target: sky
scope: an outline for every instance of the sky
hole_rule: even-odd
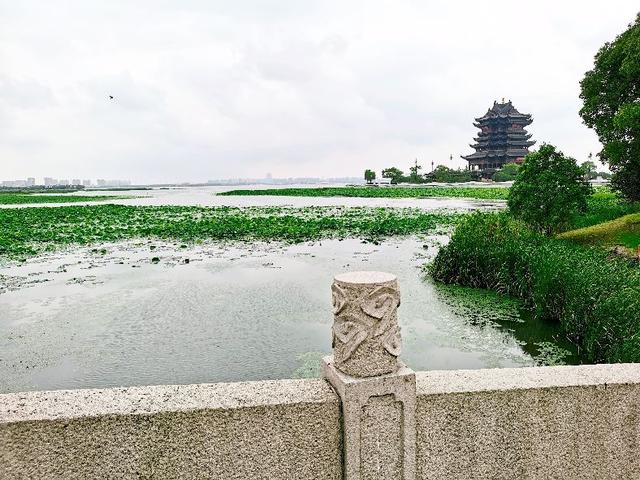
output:
[[[362,176],[363,170],[396,166],[406,171],[415,158],[428,172],[432,163],[461,168],[477,131],[471,123],[498,99],[512,100],[517,109],[534,117],[529,129],[535,141],[552,143],[581,162],[600,149],[596,136],[580,119],[579,83],[598,49],[628,27],[640,9],[637,0],[513,1],[244,0],[30,1],[0,0],[0,180],[33,177],[129,179],[136,183],[197,182],[223,178],[316,177]]]

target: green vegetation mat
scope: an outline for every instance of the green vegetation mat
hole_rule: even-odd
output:
[[[325,238],[357,237],[372,241],[387,236],[437,232],[458,221],[464,214],[426,212],[419,209],[403,209],[352,207],[310,207],[306,208],[260,207],[239,208],[229,207],[165,206],[129,206],[108,204],[110,205],[16,208],[0,209],[0,256],[13,257],[32,255],[66,245],[113,241],[135,238],[157,238],[190,241],[209,239],[252,240],[277,240],[296,242]]]
[[[129,196],[113,196],[97,195],[93,196],[89,195],[50,195],[42,194],[20,193],[0,193],[0,204],[8,205],[9,204],[32,204],[55,203],[72,203],[81,202],[104,201],[119,199],[134,198]]]
[[[335,197],[339,196],[346,197],[385,198],[429,198],[440,197],[485,199],[490,200],[507,198],[509,189],[497,187],[367,187],[333,187],[311,188],[287,188],[255,190],[234,190],[220,193],[217,195],[230,196],[254,196],[258,195],[271,196],[293,196],[316,197]]]
[[[591,362],[640,362],[640,268],[637,263],[609,255],[604,249],[582,246],[566,240],[543,236],[531,230],[524,224],[514,220],[506,213],[494,214],[475,214],[459,224],[449,243],[440,250],[429,270],[434,278],[445,283],[480,288],[487,288],[521,299],[536,319],[559,321],[565,334],[580,348],[582,356]]]

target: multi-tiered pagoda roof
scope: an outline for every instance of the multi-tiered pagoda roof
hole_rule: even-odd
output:
[[[506,102],[500,103],[494,102],[493,106],[481,118],[476,118],[474,124],[480,131],[474,139],[475,143],[470,145],[475,150],[473,154],[461,157],[469,162],[469,170],[488,170],[501,168],[508,163],[521,163],[535,141],[530,140],[531,136],[524,128],[532,123],[532,115],[520,113],[513,105],[511,101]]]

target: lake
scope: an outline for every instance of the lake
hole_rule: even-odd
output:
[[[403,360],[415,370],[525,366],[539,363],[536,344],[559,339],[556,327],[523,322],[517,306],[504,307],[499,299],[490,298],[480,305],[473,299],[465,305],[466,293],[458,296],[433,284],[424,273],[424,264],[434,256],[446,236],[393,238],[376,245],[354,239],[311,242],[293,245],[274,243],[215,242],[192,245],[145,240],[69,249],[33,258],[22,264],[7,263],[0,271],[0,393],[33,390],[252,380],[317,376],[320,357],[330,353],[332,319],[330,286],[334,274],[352,270],[381,270],[397,274],[403,299],[399,314],[404,344]],[[422,200],[396,199],[249,197],[215,197],[208,188],[153,191],[149,198],[126,201],[154,204],[204,204],[265,205],[272,201],[279,205],[357,205],[430,206]],[[452,209],[487,208],[480,201],[437,199],[430,202]]]

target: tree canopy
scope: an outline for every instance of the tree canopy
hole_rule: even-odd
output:
[[[493,181],[500,182],[511,181],[515,180],[518,174],[520,169],[520,165],[516,163],[506,163],[500,170],[496,171],[492,177]]]
[[[399,183],[403,181],[404,175],[403,171],[395,167],[390,167],[382,170],[382,178],[390,178],[392,183]]]
[[[368,169],[366,169],[364,173],[364,178],[367,183],[372,183],[373,179],[374,181],[376,177],[375,171]]]
[[[580,114],[586,125],[595,129],[604,148],[598,155],[602,161],[608,163],[613,174],[612,187],[630,200],[640,200],[640,13],[635,22],[612,42],[608,42],[600,49],[595,58],[594,68],[586,73],[581,83],[581,91],[580,98],[584,101]]]
[[[587,207],[587,198],[591,192],[591,187],[584,177],[584,173],[573,158],[567,157],[550,144],[544,144],[536,151],[532,152],[526,156],[519,173],[510,190],[508,200],[509,209],[513,215],[519,218],[543,232],[549,234],[556,232],[567,226],[574,215],[586,211]]]
[[[425,176],[426,177],[436,182],[454,183],[458,183],[471,181],[471,172],[467,170],[455,170],[450,168],[443,165],[438,165],[433,171]]]

